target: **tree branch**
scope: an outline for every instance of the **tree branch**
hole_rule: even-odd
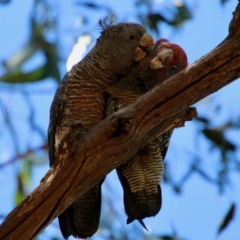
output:
[[[207,96],[235,80],[240,76],[240,4],[238,4],[229,28],[229,35],[221,44],[208,54],[197,61],[185,70],[145,94],[131,105],[117,112],[106,119],[89,131],[81,141],[76,141],[74,133],[78,130],[73,126],[69,127],[65,126],[57,130],[62,132],[63,141],[68,145],[62,151],[58,159],[44,177],[39,186],[16,208],[10,213],[0,227],[0,239],[31,239],[35,237],[56,217],[72,203],[79,193],[83,193],[97,182],[109,172],[127,160],[139,150],[147,142],[166,130],[173,127],[178,123],[187,119],[189,115],[189,111],[185,111],[188,107]],[[190,111],[190,118],[197,113],[192,108]]]

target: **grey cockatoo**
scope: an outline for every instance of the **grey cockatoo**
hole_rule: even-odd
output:
[[[98,22],[102,30],[100,36],[91,51],[65,75],[55,94],[50,111],[50,122],[48,130],[49,157],[51,167],[54,163],[56,158],[63,147],[64,143],[59,136],[58,127],[65,125],[79,125],[79,131],[78,138],[80,138],[92,127],[101,121],[106,118],[106,113],[107,97],[106,88],[111,84],[118,80],[120,76],[127,75],[136,64],[145,57],[148,51],[153,47],[154,43],[152,38],[141,25],[134,23],[119,23],[114,25],[105,19]],[[71,235],[78,238],[86,238],[91,236],[97,231],[99,223],[101,204],[101,188],[102,180],[82,195],[77,198],[72,205],[63,212],[59,217],[60,228],[64,238],[66,239]]]

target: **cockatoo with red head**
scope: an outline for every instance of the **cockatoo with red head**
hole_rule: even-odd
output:
[[[124,192],[124,203],[125,211],[128,217],[127,224],[137,219],[145,229],[143,218],[155,216],[160,211],[162,204],[161,181],[161,177],[164,171],[164,159],[166,155],[170,138],[173,131],[168,131],[149,143],[129,160],[116,169]],[[165,39],[159,39],[155,44],[153,50],[127,75],[123,77],[109,87],[107,90],[110,95],[108,100],[107,115],[109,115],[121,108],[130,104],[147,91],[156,86],[162,83],[167,79],[187,67],[187,56],[185,52],[179,45],[172,43]]]

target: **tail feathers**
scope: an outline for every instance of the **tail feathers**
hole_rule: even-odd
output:
[[[162,200],[160,192],[160,186],[159,188],[159,192],[155,194],[147,195],[144,191],[140,192],[132,193],[133,192],[127,193],[125,192],[124,196],[124,200],[125,210],[128,216],[133,219],[142,219],[146,217],[152,217],[154,216],[160,211],[162,203]]]
[[[139,222],[143,227],[145,229],[148,231],[148,230],[143,220],[141,219],[137,219]],[[128,224],[134,221],[136,219],[132,219],[128,217],[127,221],[127,225]]]
[[[146,229],[147,229],[143,221],[144,218],[148,217],[152,217],[156,215],[160,210],[162,205],[162,199],[161,188],[158,184],[157,189],[157,193],[155,193],[148,195],[145,190],[133,193],[126,179],[125,178],[118,169],[117,172],[124,191],[124,203],[125,211],[128,217],[127,224],[128,224],[135,220],[138,220],[142,226]]]
[[[101,207],[101,185],[104,179],[94,186],[81,196],[68,208],[59,216],[59,223],[62,234],[65,239],[72,235],[76,238],[86,238],[90,237],[97,231],[99,224],[100,215]]]
[[[73,236],[76,238],[78,237],[78,233],[74,225],[73,220],[71,206],[68,208],[58,217],[60,229],[62,234],[64,238],[64,239],[68,239],[68,237],[72,235]]]
[[[138,219],[139,223],[148,231],[148,230],[145,224],[142,219]]]

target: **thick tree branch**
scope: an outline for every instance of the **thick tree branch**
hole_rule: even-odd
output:
[[[123,109],[112,115],[89,131],[81,141],[77,142],[74,137],[75,127],[70,128],[66,126],[61,129],[64,138],[68,144],[59,159],[47,173],[38,187],[16,208],[10,213],[0,227],[0,239],[31,239],[35,237],[56,217],[73,202],[79,193],[83,193],[105,175],[128,159],[140,149],[148,141],[156,136],[156,133],[162,133],[185,119],[189,114],[185,109],[200,100],[230,83],[240,76],[240,4],[238,4],[229,28],[229,36],[218,46],[208,54],[193,64],[184,71],[168,80],[162,85],[155,88],[141,97],[130,106]],[[194,109],[192,109],[189,116],[194,116]]]

